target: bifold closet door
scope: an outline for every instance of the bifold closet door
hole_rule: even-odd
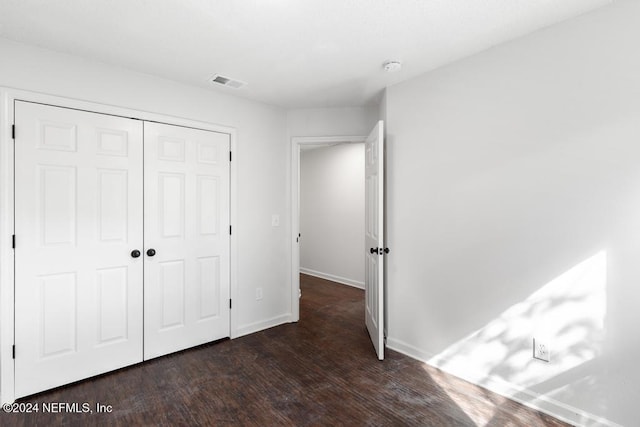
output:
[[[141,121],[32,103],[15,101],[15,144],[15,397],[21,397],[142,361],[143,355],[143,257],[132,258],[132,251],[143,249],[143,188],[142,184],[143,130]]]
[[[144,352],[145,359],[151,358],[229,336],[230,309],[229,304],[229,181],[230,163],[229,159],[230,137],[226,134],[149,122],[144,122],[145,150],[145,223]]]

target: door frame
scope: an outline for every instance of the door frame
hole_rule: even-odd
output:
[[[232,127],[163,114],[144,111],[17,89],[4,87],[0,87],[0,403],[14,402],[15,398],[14,388],[15,384],[13,351],[14,339],[14,309],[15,299],[14,252],[11,244],[14,231],[14,155],[12,131],[14,120],[14,101],[24,101],[74,109],[97,113],[194,128],[210,131],[230,134],[230,149],[233,153],[233,161],[230,166],[230,224],[237,224],[238,199],[237,194],[237,164],[238,160],[237,143],[237,130]],[[230,239],[230,298],[235,299],[237,295],[237,268],[238,264],[237,253],[237,234],[231,234]],[[234,339],[237,335],[237,316],[231,309],[229,337]]]
[[[357,135],[355,136],[300,136],[291,138],[291,249],[292,258],[291,265],[291,321],[295,322],[299,321],[300,314],[299,309],[300,285],[299,275],[300,273],[300,250],[298,237],[300,226],[300,158],[301,146],[308,145],[324,145],[328,146],[340,143],[364,143],[368,137]]]

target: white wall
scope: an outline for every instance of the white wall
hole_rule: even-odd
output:
[[[365,136],[369,134],[375,125],[378,119],[378,105],[359,107],[321,108],[299,109],[289,110],[287,113],[287,124],[289,137],[300,136]]]
[[[640,2],[620,0],[613,5],[496,48],[388,89],[386,98],[388,182],[388,305],[390,346],[429,361],[449,371],[580,423],[595,423],[598,416],[625,425],[637,425],[640,396],[640,333],[640,192],[640,58],[638,54]],[[532,337],[544,337],[551,348],[551,363],[532,360]]]
[[[364,289],[364,143],[351,143],[331,146],[302,151],[300,157],[300,229],[302,236],[300,243],[300,268],[302,272]]]
[[[286,134],[286,113],[282,109],[186,85],[96,62],[0,39],[0,55],[2,62],[0,69],[0,85],[140,110],[215,123],[236,128],[238,137],[233,166],[238,168],[238,223],[232,226],[238,237],[238,297],[233,306],[237,316],[238,333],[242,334],[286,321],[290,310],[290,262],[288,193],[287,176],[289,147]],[[271,214],[280,214],[281,227],[271,227]],[[255,301],[256,287],[263,288],[263,300]]]

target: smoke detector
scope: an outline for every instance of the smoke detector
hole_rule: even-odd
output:
[[[388,72],[396,72],[400,70],[402,66],[401,62],[397,61],[388,61],[383,64],[384,71]]]
[[[232,88],[237,89],[244,87],[247,83],[239,80],[217,74],[212,75],[209,79],[210,82],[215,85],[220,85]]]

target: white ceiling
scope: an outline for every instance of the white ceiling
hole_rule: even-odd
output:
[[[374,102],[383,88],[485,49],[609,3],[612,0],[55,0],[0,0],[0,37],[77,55],[190,84],[209,88],[284,107],[357,106]],[[243,89],[215,88],[206,79],[216,72],[249,83]],[[400,72],[388,74],[381,69],[385,60],[401,60],[404,66]]]

